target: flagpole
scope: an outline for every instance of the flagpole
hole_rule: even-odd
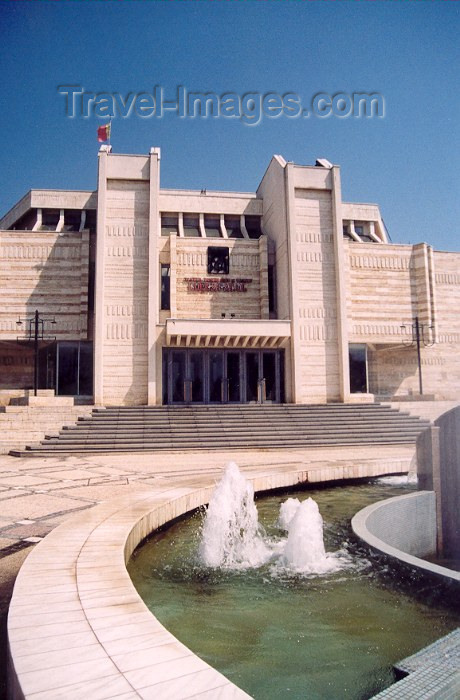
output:
[[[109,126],[110,124],[109,130],[109,134],[108,145],[111,146],[111,134],[112,120],[112,116],[110,117]]]

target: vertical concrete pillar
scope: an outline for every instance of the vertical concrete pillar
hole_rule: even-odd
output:
[[[333,166],[331,171],[332,181],[332,203],[334,252],[336,290],[337,324],[337,333],[340,392],[340,397],[343,402],[349,401],[350,393],[349,364],[348,337],[348,326],[346,302],[346,290],[345,263],[343,239],[342,208],[340,170],[338,166]]]
[[[158,247],[159,228],[160,224],[159,204],[160,148],[152,148],[150,152],[149,203],[149,243],[148,247],[149,253],[148,282],[148,405],[156,404],[157,398],[157,363],[156,359],[159,316],[160,279]]]
[[[295,404],[299,399],[301,380],[300,357],[300,330],[299,313],[297,261],[297,251],[295,229],[295,197],[294,174],[294,163],[286,163],[284,170],[287,241],[288,245],[288,270],[289,298],[291,325],[291,336],[290,351],[291,401]]]
[[[263,236],[259,238],[259,258],[260,280],[260,319],[269,319],[269,302],[268,279],[268,244],[267,237]]]
[[[103,361],[104,331],[104,266],[106,223],[107,164],[107,159],[112,146],[101,146],[99,153],[98,170],[98,197],[97,220],[96,251],[95,296],[95,306],[94,310],[95,316],[94,343],[94,403],[102,406],[104,402],[103,389]]]
[[[441,473],[440,438],[440,428],[435,426],[431,426],[418,436],[416,445],[418,485],[420,490],[434,491],[436,499],[436,519],[437,541],[437,551],[440,556],[443,550],[442,494]]]

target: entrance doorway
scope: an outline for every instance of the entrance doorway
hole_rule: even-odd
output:
[[[163,404],[187,404],[192,403],[211,404],[244,403],[281,403],[284,399],[284,360],[283,351],[276,350],[199,349],[169,348],[163,351]]]

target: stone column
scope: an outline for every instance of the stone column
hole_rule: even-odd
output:
[[[99,151],[98,174],[98,197],[97,220],[96,253],[95,296],[94,311],[95,317],[94,340],[94,405],[103,405],[103,357],[104,335],[104,258],[105,252],[106,218],[107,164],[107,158],[112,146],[101,146]]]
[[[349,363],[348,338],[348,329],[346,301],[345,257],[344,256],[342,210],[340,171],[339,166],[333,166],[331,173],[332,177],[332,201],[334,253],[336,286],[337,330],[340,394],[342,402],[349,400],[350,394]]]
[[[160,215],[158,205],[160,169],[160,148],[150,148],[150,185],[149,208],[149,237],[148,300],[148,405],[157,403],[157,382],[156,371],[157,363],[156,359],[159,316],[160,296],[159,259],[158,249],[159,225],[159,219]]]

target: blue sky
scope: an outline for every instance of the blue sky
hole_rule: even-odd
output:
[[[6,2],[0,1],[2,101],[0,111],[0,212],[2,216],[29,188],[95,189],[97,166],[97,127],[107,121],[91,112],[89,118],[65,116],[65,96],[58,93],[58,85],[78,85],[91,93],[152,93],[155,84],[164,88],[166,98],[173,99],[179,84],[189,91],[237,94],[295,93],[306,108],[316,93],[380,93],[386,102],[384,118],[263,117],[259,124],[250,126],[238,118],[180,118],[172,113],[150,118],[114,116],[112,131],[113,152],[146,153],[152,145],[162,147],[161,187],[255,191],[274,152],[301,164],[313,164],[319,156],[341,165],[343,197],[347,201],[378,202],[393,242],[412,243],[424,241],[442,250],[460,250],[459,157],[459,61],[460,5],[448,2],[229,2],[204,0],[195,2]]]

